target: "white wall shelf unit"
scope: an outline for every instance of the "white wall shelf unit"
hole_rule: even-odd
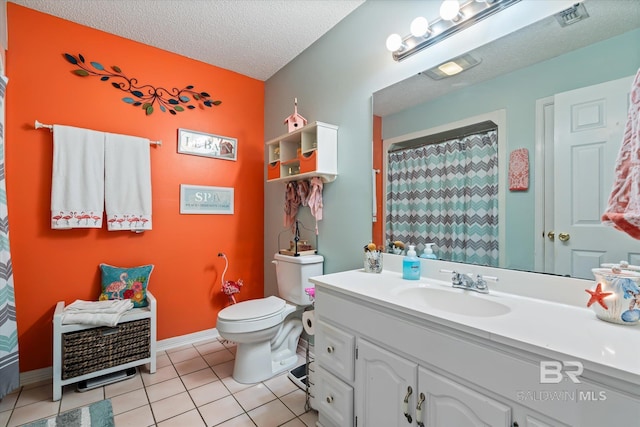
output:
[[[333,182],[337,176],[337,126],[320,122],[312,122],[301,128],[266,142],[268,155],[267,172],[267,182],[283,182],[308,178],[316,176],[321,177],[324,182]]]
[[[157,306],[155,297],[147,291],[148,306],[129,310],[113,328],[80,324],[62,324],[63,311],[65,306],[64,300],[57,303],[53,318],[53,401],[61,400],[63,386],[98,377],[149,363],[149,373],[156,373],[156,320]]]

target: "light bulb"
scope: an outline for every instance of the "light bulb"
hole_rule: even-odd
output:
[[[400,35],[394,33],[389,36],[386,41],[386,46],[389,51],[394,52],[400,49],[402,45],[402,39]]]
[[[440,8],[440,15],[443,20],[454,20],[458,15],[460,10],[460,6],[458,0],[444,0]]]
[[[429,32],[429,23],[427,19],[423,17],[416,17],[412,22],[410,28],[411,34],[415,37],[421,37]]]

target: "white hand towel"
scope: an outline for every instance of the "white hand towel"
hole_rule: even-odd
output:
[[[125,300],[105,301],[97,301],[93,302],[78,300],[63,309],[62,320],[62,324],[84,324],[96,326],[116,326],[122,316],[133,307],[133,302],[129,299]]]
[[[152,225],[151,217],[152,213],[151,192],[150,157],[149,140],[138,137],[107,133],[105,140],[105,202],[108,230],[113,231],[127,230],[136,231],[150,230]]]
[[[104,133],[91,130],[58,125],[53,126],[53,164],[51,206],[51,229],[88,228],[101,228],[104,202]]]

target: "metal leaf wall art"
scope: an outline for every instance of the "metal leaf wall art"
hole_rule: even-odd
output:
[[[173,115],[183,111],[197,108],[191,102],[208,107],[218,106],[223,102],[219,100],[213,100],[208,92],[194,90],[194,85],[188,85],[182,89],[174,88],[170,90],[150,85],[138,85],[138,79],[127,77],[118,66],[111,66],[111,72],[98,62],[91,62],[87,63],[83,55],[79,54],[75,56],[65,52],[64,58],[72,64],[81,67],[72,71],[76,75],[83,77],[100,77],[100,81],[110,81],[113,87],[131,95],[122,98],[122,101],[135,107],[141,107],[146,115],[151,115],[157,106],[162,112],[168,112]]]

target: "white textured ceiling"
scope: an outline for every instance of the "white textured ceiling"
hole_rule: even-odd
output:
[[[563,28],[558,23],[554,16],[549,17],[470,52],[477,59],[482,61],[479,65],[455,76],[436,81],[423,74],[418,74],[379,91],[374,94],[373,113],[383,117],[445,95],[451,92],[566,53],[571,51],[640,27],[640,0],[581,0],[590,16],[586,19]],[[640,49],[640,39],[638,45],[629,48]]]
[[[270,77],[294,58],[365,1],[363,0],[96,0],[8,0],[14,3],[74,22],[172,52],[264,81]]]

